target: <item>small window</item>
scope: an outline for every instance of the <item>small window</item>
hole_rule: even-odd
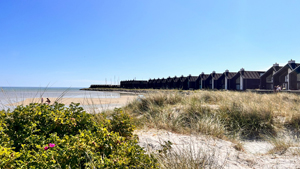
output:
[[[297,76],[297,81],[300,81],[300,73],[298,73]]]

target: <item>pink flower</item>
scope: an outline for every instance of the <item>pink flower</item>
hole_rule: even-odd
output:
[[[47,146],[43,148],[45,149],[43,150],[46,150],[50,148]]]
[[[51,147],[51,148],[55,146],[55,144],[51,143],[50,142],[49,147]]]

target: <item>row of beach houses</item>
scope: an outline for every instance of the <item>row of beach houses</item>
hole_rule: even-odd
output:
[[[209,74],[202,73],[197,76],[191,76],[193,75],[186,76],[161,78],[145,80],[128,80],[120,82],[120,87],[134,89],[132,88],[149,89],[181,89],[186,90],[209,89],[239,90],[256,89],[260,89],[273,90],[275,86],[281,86],[283,90],[300,90],[300,63],[296,63],[295,60],[290,60],[286,65],[282,66],[276,63],[266,71],[247,71],[242,68],[237,72],[231,72],[228,70],[222,73],[217,73],[214,71]]]

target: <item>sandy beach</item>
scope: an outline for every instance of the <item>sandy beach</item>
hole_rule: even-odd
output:
[[[208,161],[212,161],[212,168],[237,169],[249,169],[258,168],[262,169],[277,168],[283,169],[300,168],[299,157],[298,155],[293,155],[298,151],[299,153],[299,147],[291,147],[282,154],[268,154],[267,151],[273,148],[271,144],[265,141],[249,141],[243,142],[245,149],[244,151],[239,151],[234,148],[235,144],[229,141],[223,140],[200,134],[198,135],[184,135],[170,132],[165,130],[147,129],[144,129],[135,131],[139,138],[139,145],[149,152],[155,152],[162,149],[162,144],[167,141],[172,141],[171,151],[174,155],[174,159],[192,158],[201,161],[201,158],[206,156]]]
[[[72,102],[76,103],[80,103],[82,105],[107,105],[111,104],[116,105],[125,105],[130,102],[137,98],[138,96],[129,95],[127,96],[122,96],[119,98],[49,98],[52,104],[56,101],[59,103],[64,103],[62,104],[68,105],[72,103]],[[13,106],[22,105],[27,105],[31,103],[41,103],[41,99],[39,98],[28,98],[23,101],[18,102],[13,104]],[[47,98],[44,98],[44,104]]]

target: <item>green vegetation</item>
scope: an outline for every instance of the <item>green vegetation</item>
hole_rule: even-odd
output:
[[[119,109],[116,109],[111,120],[105,119],[94,118],[94,116],[85,112],[78,104],[71,104],[68,108],[61,104],[56,103],[50,106],[46,104],[31,104],[27,106],[19,106],[12,111],[0,111],[0,168],[158,168],[157,163],[153,156],[145,154],[144,150],[136,144],[138,139],[131,134],[134,128],[131,122],[130,117]]]
[[[136,128],[150,128],[161,129],[184,134],[203,134],[231,141],[235,144],[234,148],[240,151],[244,150],[241,139],[265,139],[275,146],[269,153],[284,153],[289,147],[298,146],[294,142],[276,137],[280,132],[287,130],[300,135],[300,99],[298,95],[284,93],[268,94],[261,94],[246,92],[220,91],[157,91],[153,93],[145,94],[121,109],[92,114],[88,114],[79,105],[73,103],[67,107],[62,104],[56,103],[52,105],[42,104],[32,104],[25,106],[18,106],[14,110],[0,111],[0,168],[134,168],[201,168],[205,167],[216,168],[223,168],[215,163],[213,159],[217,158],[214,153],[199,151],[195,159],[191,150],[181,151],[172,148],[172,140],[161,145],[162,150],[155,152],[145,152],[141,147],[137,145],[138,139],[133,133]]]
[[[150,128],[164,129],[175,132],[182,133],[200,133],[224,139],[239,138],[249,139],[250,138],[262,138],[267,135],[276,136],[278,132],[284,129],[290,128],[299,133],[300,119],[300,97],[297,95],[284,93],[270,94],[260,94],[248,92],[218,91],[191,91],[189,92],[161,92],[150,94],[131,103],[124,108],[124,110],[139,121],[138,127],[142,127],[146,126]]]

